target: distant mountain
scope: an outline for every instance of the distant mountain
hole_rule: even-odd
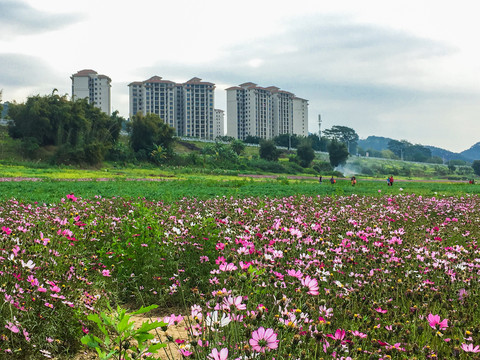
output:
[[[480,142],[478,142],[472,146],[467,150],[461,152],[460,154],[462,155],[470,161],[476,160],[480,160]]]
[[[471,161],[468,157],[463,155],[463,153],[456,153],[440,148],[432,146],[426,145],[425,146],[425,147],[431,150],[432,157],[436,156],[441,158],[445,161],[454,160],[461,160],[469,162],[471,162]]]
[[[371,149],[375,150],[380,151],[387,149],[388,149],[388,142],[394,139],[384,137],[376,136],[369,136],[365,139],[360,139],[358,142],[358,146],[365,150]]]
[[[437,147],[432,146],[424,145],[423,146],[431,150],[432,156],[438,156],[446,161],[451,160],[461,160],[465,161],[470,162],[476,159],[480,159],[480,142],[478,142],[469,149],[464,151],[460,153],[456,153],[448,150]],[[358,141],[358,145],[365,150],[371,149],[375,150],[380,151],[388,149],[388,143],[392,140],[396,139],[378,136],[369,136],[365,139],[361,139]]]

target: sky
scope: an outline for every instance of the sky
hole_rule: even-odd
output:
[[[128,83],[142,81],[156,75],[182,84],[195,76],[216,84],[215,107],[226,111],[226,88],[248,82],[264,87],[275,86],[309,100],[309,132],[318,133],[321,114],[321,131],[338,125],[351,127],[363,138],[373,135],[409,141],[414,144],[432,145],[456,152],[464,151],[480,140],[480,22],[478,16],[480,5],[477,0],[409,0],[397,1],[375,0],[295,0],[246,0],[234,2],[223,0],[124,1],[114,0],[0,0],[0,88],[3,92],[3,101],[24,102],[28,96],[49,94],[55,89],[71,97],[71,75],[82,69],[91,69],[112,78],[112,110],[118,110],[123,117],[128,117]]]

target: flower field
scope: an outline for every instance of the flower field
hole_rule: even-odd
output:
[[[84,199],[71,194],[51,205],[24,203],[12,199],[0,202],[0,358],[17,359],[70,358],[86,347],[79,340],[86,334],[102,336],[91,316],[117,305],[138,308],[156,303],[165,312],[174,309],[172,316],[161,316],[162,326],[152,335],[151,344],[172,343],[175,353],[165,352],[163,358],[221,359],[480,359],[480,250],[478,246],[480,218],[480,200],[479,196],[449,197],[418,196],[400,193],[374,197],[361,195],[266,197],[218,197],[208,200],[184,199],[174,202],[95,197]],[[171,338],[164,330],[181,321],[185,322],[189,336],[181,339]],[[129,344],[131,358],[150,358],[149,350],[138,350],[135,344]]]

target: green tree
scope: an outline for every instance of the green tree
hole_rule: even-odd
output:
[[[356,153],[356,149],[359,138],[358,134],[356,133],[354,129],[344,126],[338,126],[337,125],[329,129],[324,130],[323,133],[328,139],[335,140],[342,142],[347,145],[349,153]]]
[[[280,146],[290,148],[297,148],[302,138],[295,134],[289,135],[291,134],[282,134],[273,138],[274,143],[278,146]]]
[[[472,167],[475,174],[479,176],[480,176],[480,160],[474,160],[472,163]]]
[[[167,124],[163,122],[157,114],[148,114],[144,116],[141,111],[132,117],[130,128],[131,135],[130,138],[130,145],[135,152],[145,151],[144,152],[150,153],[160,146],[165,151],[171,153],[175,139],[174,136],[175,130]]]
[[[329,157],[330,163],[334,168],[340,165],[345,163],[348,158],[349,154],[346,144],[342,143],[335,139],[333,139],[330,143],[328,147]]]
[[[309,134],[307,138],[311,143],[312,147],[315,151],[320,151],[324,152],[328,151],[328,142],[329,142],[327,138],[323,137],[320,138],[317,134]]]
[[[2,100],[3,90],[0,90],[0,117],[1,119],[1,115],[3,111],[3,105]]]
[[[302,167],[306,168],[310,166],[315,157],[315,153],[310,142],[306,140],[303,140],[297,147],[297,157],[299,161],[299,163]]]
[[[33,155],[36,147],[54,146],[56,150],[53,161],[63,163],[75,163],[82,162],[90,164],[96,164],[102,161],[106,153],[118,139],[122,120],[116,112],[110,117],[99,109],[88,103],[85,99],[74,101],[68,100],[66,95],[60,97],[55,90],[49,95],[45,96],[36,95],[28,98],[26,102],[21,104],[13,103],[9,108],[9,115],[13,121],[9,126],[9,133],[11,137],[21,139],[28,153]]]
[[[261,140],[260,143],[259,154],[260,158],[270,161],[277,161],[280,155],[280,151],[276,148],[275,143],[271,140]]]
[[[245,150],[245,145],[243,141],[236,139],[230,143],[231,150],[232,149],[237,155],[241,155]]]
[[[398,158],[403,159],[405,154],[405,151],[407,147],[411,146],[412,145],[408,142],[404,140],[400,141],[396,140],[390,140],[387,145],[389,150],[393,152]]]
[[[248,135],[243,141],[248,144],[259,144],[262,139],[263,138],[261,138],[257,136]]]

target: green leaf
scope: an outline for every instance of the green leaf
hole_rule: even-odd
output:
[[[147,332],[153,329],[165,326],[169,325],[168,324],[164,322],[160,321],[156,321],[152,322],[143,322],[141,326],[138,330],[138,332]]]
[[[168,347],[167,346],[167,344],[161,343],[151,345],[148,349],[147,352],[156,353],[156,351],[162,348]]]
[[[146,340],[150,340],[154,338],[154,335],[149,333],[143,333],[141,334],[136,334],[134,337],[137,341],[140,344],[146,341]]]
[[[82,345],[83,344],[89,347],[90,348],[98,348],[99,346],[99,342],[95,340],[95,338],[94,337],[90,335],[86,335],[81,338]]]
[[[133,326],[134,324],[135,323],[131,322],[129,324],[130,316],[126,315],[127,316],[122,317],[120,321],[116,326],[116,329],[119,334],[123,333],[129,326]]]
[[[157,307],[159,306],[154,304],[147,307],[143,307],[143,306],[138,310],[134,312],[131,313],[131,315],[136,315],[148,312],[154,309],[159,308]]]

